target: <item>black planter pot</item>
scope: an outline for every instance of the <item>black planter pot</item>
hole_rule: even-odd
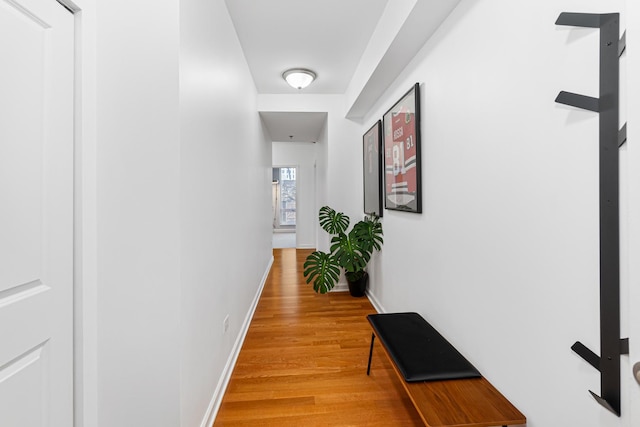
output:
[[[354,297],[361,297],[365,295],[365,291],[368,284],[369,276],[367,272],[364,272],[364,275],[359,279],[355,281],[347,281],[349,289],[350,295]]]

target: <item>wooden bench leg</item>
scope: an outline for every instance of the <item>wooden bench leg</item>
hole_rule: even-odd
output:
[[[367,375],[371,374],[370,373],[370,369],[371,365],[373,348],[374,344],[375,335],[373,332],[372,335],[370,348],[369,361],[368,359]]]

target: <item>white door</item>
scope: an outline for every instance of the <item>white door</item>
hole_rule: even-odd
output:
[[[54,0],[0,0],[0,427],[69,427],[73,425],[73,319],[72,315],[73,263],[73,108],[74,16]]]

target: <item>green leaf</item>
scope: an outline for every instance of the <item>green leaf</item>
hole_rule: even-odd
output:
[[[371,254],[374,249],[380,251],[383,243],[383,235],[382,226],[377,217],[365,217],[365,219],[355,224],[353,229],[354,235],[354,239],[358,241],[358,245],[364,250]]]
[[[331,234],[335,234],[344,233],[348,227],[350,222],[350,218],[346,215],[340,212],[337,212],[328,206],[325,206],[319,209],[319,221],[322,228],[326,231]]]
[[[360,246],[358,241],[354,237],[354,231],[352,230],[348,235],[341,233],[333,238],[332,239],[331,251],[340,266],[345,269],[346,272],[356,272],[365,268],[370,258],[370,254]]]
[[[319,251],[315,251],[309,255],[303,265],[304,269],[304,275],[306,278],[306,283],[313,282],[314,291],[323,294],[332,289],[338,282],[340,275],[340,268],[333,256],[329,254]]]

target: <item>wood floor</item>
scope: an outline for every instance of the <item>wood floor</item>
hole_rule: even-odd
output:
[[[346,292],[317,295],[304,280],[301,267],[310,250],[274,249],[274,262],[214,425],[218,427],[229,426],[423,426],[420,418],[403,389],[381,347],[375,345],[371,374],[367,376],[366,371],[371,335],[371,330],[365,315],[376,312],[367,298],[353,298]]]

